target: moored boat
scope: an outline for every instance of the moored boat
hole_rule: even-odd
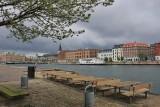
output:
[[[85,65],[92,64],[104,64],[104,60],[99,59],[95,58],[86,58],[82,59],[79,59],[79,64],[85,64],[83,65],[87,64]]]

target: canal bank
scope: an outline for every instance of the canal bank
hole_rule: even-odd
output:
[[[104,64],[109,65],[160,65],[160,61],[137,61],[133,62],[130,61],[126,62],[107,62]]]

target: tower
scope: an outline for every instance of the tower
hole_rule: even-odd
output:
[[[60,52],[62,51],[61,43],[59,46],[58,55],[59,53]]]

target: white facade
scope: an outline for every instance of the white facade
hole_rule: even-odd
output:
[[[123,57],[123,49],[120,47],[116,48],[114,48],[112,49],[113,59],[114,62],[118,61],[118,56],[119,58]]]
[[[128,57],[123,59],[125,60],[123,61],[134,61],[132,62],[136,61],[140,61],[140,58],[138,57]]]
[[[98,53],[97,52],[97,57],[100,59],[104,60],[106,56],[108,59],[113,57],[112,50],[110,51],[106,51]]]
[[[155,56],[155,60],[160,61],[160,56]]]

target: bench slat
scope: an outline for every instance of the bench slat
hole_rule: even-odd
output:
[[[109,80],[99,81],[97,82],[97,86],[104,86],[115,83],[120,82],[120,79],[115,79],[113,80]]]
[[[104,86],[96,88],[99,90],[107,90],[114,89],[114,87]]]
[[[144,93],[149,91],[149,89],[145,88],[141,89],[138,90],[134,92],[136,93],[134,93],[135,95]]]
[[[133,92],[127,91],[129,92],[125,92],[121,93],[123,95],[128,97],[133,96]]]
[[[145,93],[145,97],[147,98],[147,95],[150,90],[152,84],[150,83],[144,83],[146,84],[135,85],[137,86],[130,87],[128,91],[125,91],[121,93],[121,94],[125,96],[130,97],[130,104],[132,101],[132,97],[136,96],[137,95]]]
[[[150,83],[147,83],[143,84],[137,85],[133,87],[130,87],[129,91],[137,90],[145,88],[150,89],[150,87],[153,85]]]

